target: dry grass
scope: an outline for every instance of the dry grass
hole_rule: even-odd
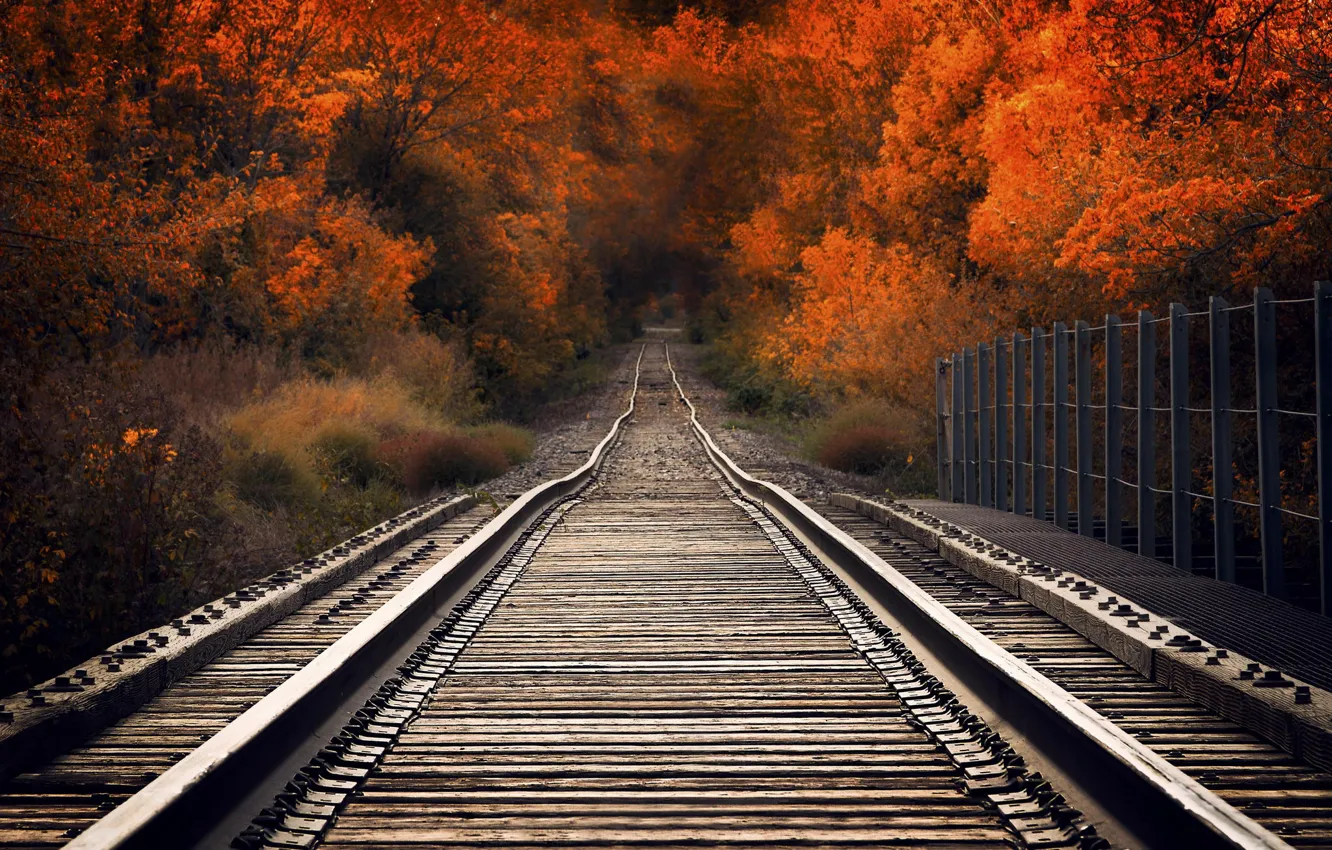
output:
[[[229,472],[239,498],[261,507],[309,503],[310,481],[323,481],[325,487],[368,487],[377,482],[400,486],[416,497],[455,484],[472,485],[501,474],[512,464],[528,460],[534,448],[534,437],[524,429],[500,423],[480,425],[464,430],[421,401],[418,392],[390,371],[371,378],[342,376],[327,381],[308,377],[284,385],[265,399],[243,406],[226,420],[231,438]]]
[[[301,365],[278,349],[243,345],[224,340],[213,340],[160,352],[141,362],[140,375],[147,384],[157,387],[181,411],[189,423],[215,433],[222,429],[227,418],[236,409],[269,395],[282,385],[302,376]]]
[[[530,459],[535,447],[535,436],[528,430],[515,426],[502,423],[491,423],[467,429],[469,435],[495,446],[503,453],[509,464],[518,464]]]
[[[241,438],[250,449],[286,452],[290,456],[303,455],[321,430],[336,423],[340,426],[367,430],[383,440],[410,433],[451,430],[451,424],[443,415],[418,401],[410,387],[389,374],[372,378],[340,377],[329,380],[303,378],[285,385],[263,400],[244,406],[228,418],[231,432]]]
[[[388,369],[372,377],[339,376],[331,379],[304,377],[284,384],[265,398],[245,405],[225,419],[229,441],[228,472],[237,496],[250,504],[271,509],[284,505],[311,505],[310,482],[319,482],[326,491],[322,501],[350,496],[344,490],[384,485],[402,488],[415,497],[455,484],[472,485],[504,473],[511,464],[528,460],[534,448],[534,437],[524,429],[497,423],[462,429],[438,408],[424,401],[421,386],[407,383],[398,372]]]
[[[472,365],[460,344],[443,341],[432,334],[412,330],[396,333],[371,336],[353,358],[353,372],[363,376],[379,375],[395,378],[409,388],[413,398],[426,407],[443,415],[455,422],[469,422],[480,416],[481,410],[474,385]]]
[[[475,421],[482,412],[473,385],[472,367],[460,346],[416,330],[374,335],[352,354],[349,375],[320,380],[310,375],[299,359],[280,349],[243,345],[220,339],[163,351],[143,360],[139,368],[142,378],[188,414],[191,423],[213,432],[239,427],[244,435],[248,418],[278,416],[284,426],[308,427],[310,418],[300,411],[325,416],[331,414],[372,426],[385,436],[383,426],[397,420],[407,423],[402,431],[451,423]],[[277,448],[280,441],[259,440],[254,445]],[[281,448],[292,449],[291,440]]]

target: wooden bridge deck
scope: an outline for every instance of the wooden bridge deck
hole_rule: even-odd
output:
[[[1163,757],[1296,847],[1332,847],[1332,775],[1304,763],[1235,722],[1147,677],[1028,600],[1010,594],[952,564],[924,546],[878,522],[844,508],[824,507],[823,513],[996,642],[1087,703]]]
[[[964,773],[910,720],[874,665],[853,643],[832,611],[725,489],[672,403],[658,406],[660,387],[646,391],[642,411],[599,482],[566,512],[457,657],[424,707],[324,836],[325,847],[632,845],[740,844],[826,846],[907,844],[923,847],[1006,847],[1012,836],[997,816],[958,790]]]
[[[1186,846],[1140,831],[1077,782],[1031,737],[977,693],[976,680],[948,669],[929,639],[847,585],[852,575],[770,503],[757,498],[697,438],[659,345],[648,347],[634,413],[600,468],[524,516],[457,592],[386,663],[393,666],[366,673],[375,695],[346,712],[343,730],[300,751],[324,747],[297,775],[254,772],[254,787],[282,789],[271,808],[250,813],[232,800],[196,847],[224,832],[237,848],[580,847],[746,846],[980,848],[1111,848],[1089,820],[1120,846]],[[1102,712],[1067,726],[1093,732],[1118,759],[1164,759],[1183,773],[1142,771],[1145,782],[1188,785],[1180,799],[1215,799],[1221,826],[1248,838],[1187,845],[1260,848],[1332,847],[1332,778],[1153,681],[1022,599],[968,575],[908,539],[856,514],[825,507],[823,512],[962,624],[992,642],[985,664],[1026,664],[1028,693]],[[427,581],[494,528],[462,514],[176,684],[82,746],[26,771],[0,789],[0,847],[142,847],[106,822],[160,803],[149,790],[125,800],[159,772],[176,773],[301,677],[314,654],[324,659]],[[1056,785],[1029,770],[1020,752],[1039,758]],[[1085,819],[1062,794],[1097,809]],[[1142,752],[1106,742],[1105,729]],[[190,817],[187,805],[164,817]]]
[[[463,541],[491,516],[488,510],[474,507],[386,557],[377,568],[312,602],[166,689],[126,718],[112,724],[77,747],[15,777],[0,790],[0,848],[60,847],[146,785],[203,741],[211,737],[351,629],[357,622],[416,578],[433,561]]]

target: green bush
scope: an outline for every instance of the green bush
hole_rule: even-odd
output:
[[[477,439],[491,444],[499,449],[510,464],[518,464],[530,459],[535,447],[535,436],[529,431],[519,427],[502,423],[491,423],[468,429],[468,434]]]
[[[727,391],[727,405],[729,409],[752,416],[772,416],[796,419],[809,416],[816,406],[808,390],[750,362],[713,348],[704,357],[701,364],[704,376]]]
[[[365,487],[333,486],[326,490],[318,502],[299,517],[293,517],[293,530],[297,537],[297,548],[303,554],[311,554],[322,551],[409,507],[409,500],[398,484],[378,478],[369,482]]]
[[[275,451],[262,451],[245,454],[231,465],[229,476],[235,487],[236,496],[243,501],[267,511],[307,504],[316,496],[317,487],[308,470],[281,452]]]
[[[373,433],[366,429],[343,423],[335,423],[325,427],[313,440],[310,451],[320,471],[338,483],[350,484],[363,488],[384,475],[386,471],[376,456],[378,442]]]
[[[504,473],[509,465],[503,450],[495,443],[458,433],[420,432],[388,441],[381,445],[379,455],[381,460],[398,471],[407,490],[414,495],[423,496],[438,488],[456,485],[473,485]]]
[[[771,386],[754,382],[747,382],[730,388],[727,395],[727,408],[751,415],[758,415],[771,405],[773,394]]]

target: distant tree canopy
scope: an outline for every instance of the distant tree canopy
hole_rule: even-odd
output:
[[[1301,294],[1332,271],[1332,74],[1332,2],[1279,0],[1146,4],[1114,0],[895,3],[876,0],[790,0],[760,27],[735,30],[698,11],[682,11],[671,26],[654,32],[650,66],[681,139],[681,237],[713,261],[708,312],[731,351],[773,374],[819,392],[883,395],[927,405],[931,359],[958,344],[1028,325],[1228,293],[1243,299],[1258,284]]]
[[[7,359],[83,357],[125,345],[142,348],[217,330],[245,340],[282,340],[336,361],[343,340],[428,317],[433,328],[466,338],[494,397],[520,396],[543,383],[654,290],[679,289],[696,308],[705,298],[733,347],[791,377],[830,389],[903,394],[944,340],[985,327],[1251,286],[1299,284],[1327,271],[1331,78],[1328,0],[1139,5],[1118,0],[893,3],[882,0],[618,0],[387,0],[143,0],[136,2],[9,2],[0,13],[0,141],[7,152],[0,203],[0,324]],[[880,356],[911,333],[911,358]],[[861,285],[874,309],[856,306]],[[863,372],[857,361],[893,363]]]
[[[640,25],[653,26],[667,26],[673,23],[680,12],[687,11],[709,17],[719,18],[732,25],[739,25],[769,21],[774,19],[783,6],[782,0],[682,0],[619,0],[611,3],[614,9]]]

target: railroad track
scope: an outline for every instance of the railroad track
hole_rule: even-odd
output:
[[[20,778],[31,813],[39,813],[43,774],[121,775],[138,770],[154,729],[171,726],[160,750],[187,746],[193,715],[209,719],[206,743],[153,765],[163,773],[127,800],[103,798],[112,810],[69,841],[70,848],[227,846],[274,847],[802,846],[1021,847],[1288,847],[1237,807],[1270,800],[1283,777],[1319,794],[1324,775],[1253,749],[1235,728],[1185,741],[1206,725],[1177,698],[1153,692],[1039,618],[952,577],[931,554],[861,525],[852,529],[879,550],[873,553],[779,489],[753,480],[729,462],[692,415],[662,344],[644,346],[628,410],[582,468],[525,495],[452,551],[424,553],[393,592],[306,664],[279,640],[243,647],[245,656],[199,674],[194,700],[134,715],[90,746]],[[1262,766],[1264,786],[1221,798],[1115,724],[1128,712],[1141,733],[1180,736],[1179,747]],[[1314,805],[1269,822],[1278,829],[1304,823],[1298,844],[1318,847],[1326,812]],[[12,846],[20,846],[24,832],[12,789],[0,801]],[[230,701],[228,670],[245,678],[245,696]],[[309,619],[281,625],[288,636],[311,630]],[[56,820],[29,845],[55,842]]]
[[[321,596],[170,687],[124,719],[114,723],[79,746],[11,779],[0,796],[0,848],[58,847],[68,842],[215,734],[341,637],[363,618],[401,590],[442,555],[471,536],[492,516],[489,509],[472,508],[386,557],[359,576]]]
[[[821,506],[821,512],[985,635],[1088,704],[1138,740],[1294,847],[1332,848],[1332,775],[1303,763],[1249,731],[1153,681],[1041,609],[967,573],[915,541],[847,509]]]

